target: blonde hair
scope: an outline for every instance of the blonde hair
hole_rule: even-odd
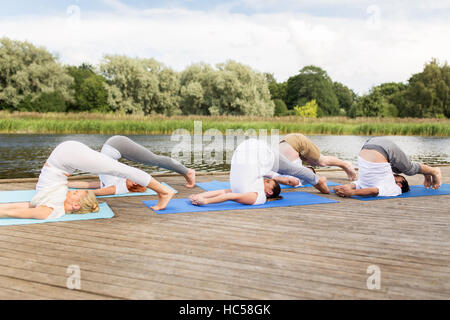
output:
[[[81,207],[79,210],[73,212],[73,213],[80,214],[84,214],[94,212],[98,212],[99,210],[99,204],[96,198],[95,194],[92,190],[88,190],[85,196],[81,198],[80,197],[79,203]]]

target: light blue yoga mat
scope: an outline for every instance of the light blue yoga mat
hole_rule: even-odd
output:
[[[206,191],[213,191],[225,189],[230,189],[230,183],[227,181],[222,181],[212,180],[214,181],[196,183],[196,186],[198,186]],[[280,184],[280,188],[283,189],[293,189],[300,188],[313,187],[313,186],[309,184],[302,186],[294,187],[286,185]],[[337,183],[331,181],[327,181],[327,185],[331,187],[332,186],[337,186],[341,184]]]
[[[283,194],[283,199],[281,200],[269,201],[262,205],[246,205],[230,201],[202,206],[196,206],[191,203],[189,199],[172,199],[164,210],[154,211],[159,214],[173,214],[177,213],[200,212],[234,210],[244,210],[268,208],[311,205],[315,204],[336,203],[340,202],[316,195],[304,192],[289,192]],[[157,200],[153,200],[149,201],[142,201],[149,208],[157,204]]]
[[[18,190],[16,191],[0,191],[0,203],[9,203],[24,202],[28,202],[32,199],[35,194],[36,190]],[[98,198],[106,198],[121,197],[144,196],[150,196],[158,194],[151,189],[147,189],[147,191],[143,193],[130,193],[115,195],[101,196],[96,197]],[[162,184],[172,189],[175,193],[179,192],[167,184],[163,182]]]
[[[440,188],[436,190],[432,189],[427,189],[422,185],[410,186],[410,191],[397,196],[392,197],[370,196],[372,197],[356,196],[350,197],[356,199],[363,201],[383,200],[388,199],[406,198],[413,197],[439,196],[440,195],[450,195],[450,184],[443,184]]]
[[[79,221],[84,220],[105,219],[114,217],[114,214],[110,207],[105,203],[101,203],[99,212],[95,213],[81,214],[67,214],[60,218],[56,219],[48,219],[44,220],[34,219],[29,219],[7,218],[0,218],[0,226],[20,225],[31,224],[45,223],[56,222]]]

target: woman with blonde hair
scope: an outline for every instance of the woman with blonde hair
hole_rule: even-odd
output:
[[[82,143],[75,141],[67,141],[58,145],[47,160],[41,171],[36,188],[36,193],[30,202],[0,205],[0,217],[19,218],[52,219],[58,218],[68,213],[80,213],[97,212],[99,208],[93,191],[79,190],[68,190],[68,177],[77,170],[98,174],[110,175],[130,180],[154,190],[158,195],[158,204],[151,209],[158,211],[165,208],[175,193],[171,189],[161,184],[144,171],[126,165],[114,160],[107,156],[91,149]]]

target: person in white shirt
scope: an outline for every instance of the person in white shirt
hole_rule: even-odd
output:
[[[195,186],[195,170],[187,168],[177,161],[169,157],[154,154],[148,149],[136,143],[129,138],[124,136],[117,135],[108,139],[102,147],[101,153],[117,161],[122,158],[139,163],[148,165],[161,167],[178,173],[184,176],[186,180],[186,187],[191,188]],[[103,174],[99,176],[99,181],[74,181],[69,183],[69,187],[83,189],[97,189],[93,191],[98,196],[124,194],[131,192],[145,192],[147,188],[131,180],[111,175]]]
[[[424,164],[410,161],[406,155],[395,143],[388,139],[383,137],[376,137],[370,139],[365,143],[360,152],[358,157],[359,177],[357,181],[349,184],[335,187],[334,190],[338,196],[345,197],[349,197],[354,195],[365,196],[397,196],[410,190],[409,185],[405,177],[399,174],[402,173],[411,176],[417,174],[424,174],[424,187],[438,189],[441,185],[441,173],[439,168],[433,168]]]
[[[275,173],[291,176],[299,180],[311,184],[324,193],[329,193],[325,177],[320,177],[305,167],[298,167],[294,165],[282,155],[276,151],[271,149],[266,142],[253,139],[248,139],[241,143],[236,149],[232,157],[230,175],[230,189],[221,190],[206,192],[190,196],[191,203],[195,205],[204,205],[224,202],[230,200],[240,203],[250,205],[258,205],[263,204],[269,199],[280,199],[279,195],[281,190],[279,184],[276,179],[266,179],[265,177]],[[285,177],[278,177],[278,179],[289,179]]]
[[[0,217],[19,218],[50,219],[58,218],[67,213],[80,213],[97,212],[99,208],[94,192],[82,190],[69,191],[67,177],[73,174],[75,170],[79,170],[96,174],[105,174],[132,180],[157,192],[158,196],[158,203],[152,209],[163,210],[175,194],[171,189],[161,184],[144,171],[126,165],[114,160],[107,156],[91,149],[82,143],[75,141],[67,141],[60,144],[53,150],[42,169],[36,187],[36,193],[30,202],[0,205]]]

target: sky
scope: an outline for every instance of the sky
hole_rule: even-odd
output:
[[[424,64],[435,58],[442,62],[450,62],[450,0],[371,0],[229,0],[171,0],[167,1],[121,0],[13,0],[0,0],[0,36],[23,41],[29,41],[38,46],[43,46],[56,55],[62,63],[76,65],[87,62],[97,66],[107,54],[122,54],[130,57],[153,58],[180,72],[192,63],[204,62],[212,65],[225,62],[231,59],[249,66],[258,72],[271,72],[279,83],[295,75],[306,65],[315,65],[324,69],[334,81],[339,81],[360,94],[366,93],[374,86],[386,82],[406,82],[412,74],[422,71]]]

